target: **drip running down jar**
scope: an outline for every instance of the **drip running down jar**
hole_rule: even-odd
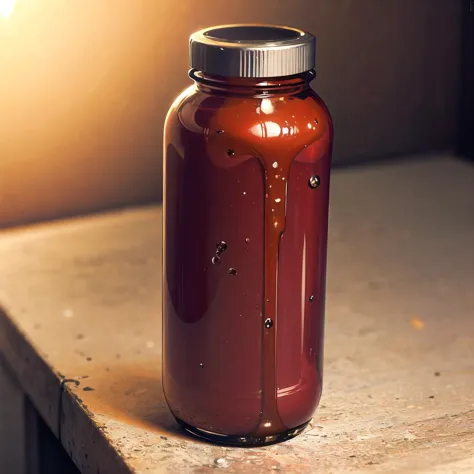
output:
[[[164,144],[164,256],[163,309],[163,382],[166,399],[174,416],[187,431],[212,441],[234,445],[265,445],[288,439],[301,432],[313,416],[321,395],[330,159],[332,146],[332,123],[327,108],[309,85],[314,78],[315,38],[308,33],[288,27],[253,25],[233,25],[207,29],[192,35],[190,43],[190,76],[195,82],[175,100],[166,118]]]

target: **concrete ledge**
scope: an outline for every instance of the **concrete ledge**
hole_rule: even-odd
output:
[[[383,470],[423,473],[474,472],[474,239],[474,167],[445,156],[419,161],[333,172],[328,285],[325,385],[321,407],[307,433],[290,442],[266,448],[248,450],[217,447],[188,438],[178,430],[163,401],[160,378],[161,356],[161,209],[143,208],[0,232],[0,306],[0,355],[82,473],[212,472],[218,468],[230,473],[291,472],[372,472]]]

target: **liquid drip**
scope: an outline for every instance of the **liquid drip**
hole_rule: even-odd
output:
[[[256,431],[255,436],[266,436],[289,429],[282,421],[278,411],[277,394],[276,341],[278,326],[277,297],[278,287],[278,269],[280,241],[286,227],[287,187],[291,166],[298,153],[315,140],[320,132],[313,127],[305,126],[304,119],[296,119],[294,124],[293,131],[300,131],[292,134],[291,127],[287,127],[288,135],[283,137],[279,136],[277,141],[263,140],[257,150],[265,172],[265,221],[264,244],[265,272],[264,295],[264,307],[263,316],[265,320],[262,343],[263,359],[262,410],[260,424]],[[278,108],[275,107],[271,120],[279,124]],[[318,176],[316,188],[319,184]]]
[[[247,103],[236,105],[232,115],[225,108],[219,109],[213,119],[218,126],[213,130],[226,130],[226,134],[217,134],[213,140],[208,141],[207,152],[220,164],[223,156],[227,158],[226,168],[236,166],[252,157],[260,161],[264,177],[264,279],[262,322],[262,365],[261,406],[260,421],[252,436],[263,438],[270,437],[294,427],[284,425],[279,413],[277,395],[277,356],[276,351],[278,324],[277,304],[278,284],[278,270],[280,242],[286,226],[287,191],[290,169],[297,155],[323,135],[325,127],[321,127],[313,118],[309,119],[302,103],[299,116],[293,116],[290,122],[286,102],[264,98],[260,102],[261,106],[252,112]],[[313,190],[320,185],[319,175],[301,177]],[[251,134],[243,136],[234,116],[239,113],[240,121],[249,124]],[[260,114],[264,109],[263,104],[271,102],[271,106],[266,107],[267,112]],[[219,247],[215,257],[220,256]]]

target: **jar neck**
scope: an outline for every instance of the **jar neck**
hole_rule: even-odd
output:
[[[189,74],[190,78],[194,80],[199,90],[210,94],[230,96],[248,96],[257,97],[262,96],[266,97],[298,94],[310,88],[310,83],[316,76],[314,69],[298,75],[276,78],[246,78],[226,77],[207,74],[191,68]]]

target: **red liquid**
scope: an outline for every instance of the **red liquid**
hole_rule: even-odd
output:
[[[280,81],[262,98],[262,86],[247,79],[213,83],[190,88],[176,100],[167,119],[165,137],[164,258],[164,351],[163,373],[166,398],[174,415],[189,426],[213,433],[245,438],[258,438],[271,443],[272,438],[308,423],[320,399],[324,308],[330,156],[332,144],[332,125],[327,109],[302,76]]]

